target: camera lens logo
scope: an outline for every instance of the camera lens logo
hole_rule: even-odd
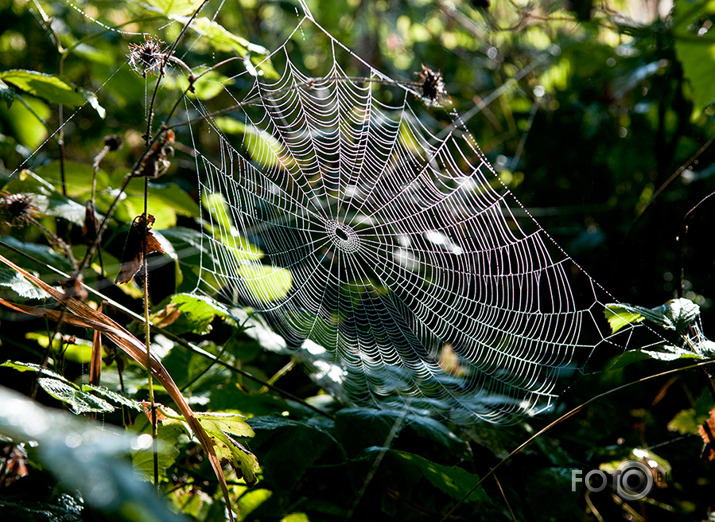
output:
[[[638,461],[629,460],[622,463],[617,469],[615,476],[615,486],[618,495],[625,500],[639,500],[647,496],[653,487],[654,482],[653,475],[649,467],[643,463]]]
[[[650,493],[654,485],[654,471],[641,461],[627,460],[621,464],[614,472],[607,473],[599,469],[590,470],[584,476],[582,470],[572,469],[572,476],[571,491],[576,492],[578,483],[583,483],[590,492],[598,493],[606,489],[609,484],[609,478],[612,482],[612,487],[622,499],[630,501],[643,499]]]

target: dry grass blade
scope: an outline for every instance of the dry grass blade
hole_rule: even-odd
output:
[[[146,368],[147,356],[146,346],[131,333],[107,316],[73,297],[67,298],[63,292],[56,289],[0,255],[0,261],[13,269],[66,306],[66,312],[16,304],[0,298],[0,303],[19,312],[56,321],[61,320],[75,326],[90,328],[103,334],[142,366]],[[168,371],[152,353],[149,361],[151,365],[150,371],[160,382],[177,406],[198,439],[207,455],[219,482],[226,502],[229,519],[233,521],[227,485],[220,462],[214,450],[215,443],[207,433],[186,401]]]

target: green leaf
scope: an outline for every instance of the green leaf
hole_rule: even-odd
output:
[[[45,299],[51,296],[31,283],[20,274],[11,269],[3,267],[0,267],[0,286],[8,287],[21,297],[29,299]]]
[[[17,88],[52,103],[76,107],[88,103],[95,109],[102,119],[105,115],[105,111],[99,104],[95,95],[66,82],[55,76],[28,70],[13,69],[0,73],[0,79]]]
[[[80,226],[84,223],[85,207],[63,195],[50,183],[36,174],[28,170],[23,170],[3,187],[4,191],[15,194],[20,193],[31,194],[33,203],[39,212],[47,216],[52,216],[62,218]]]
[[[108,389],[104,387],[87,384],[81,387],[82,391],[90,392],[90,391],[100,395],[112,402],[119,405],[125,406],[138,411],[142,411],[142,407],[141,403],[125,396],[117,392]]]
[[[36,364],[11,361],[5,361],[0,366],[14,369],[22,372],[27,371],[38,372],[45,376],[39,378],[38,382],[44,390],[57,399],[67,403],[76,414],[95,411],[100,412],[109,412],[114,411],[114,407],[105,400],[89,392],[93,392],[102,395],[111,401],[134,409],[141,410],[141,404],[117,393],[100,386],[87,385],[79,386],[53,371]],[[26,337],[31,338],[38,337],[42,335],[29,333]],[[45,347],[49,341],[45,335]]]
[[[290,168],[295,166],[295,162],[291,156],[285,152],[285,148],[274,136],[267,132],[259,129],[251,125],[247,125],[240,121],[234,118],[224,116],[215,118],[215,122],[219,129],[228,134],[238,134],[244,136],[243,146],[251,159],[261,167],[270,169],[275,167]]]
[[[634,311],[627,305],[611,303],[605,305],[604,314],[610,326],[613,334],[627,325],[640,323],[646,319],[639,313]]]
[[[72,271],[72,266],[68,259],[54,251],[51,247],[18,240],[11,236],[5,236],[0,240],[11,247],[29,255],[46,264],[68,273]],[[3,249],[3,255],[17,264],[36,271],[42,274],[46,274],[53,279],[50,282],[54,284],[58,276],[55,272],[49,270],[41,264],[34,263],[21,254],[17,254],[9,249]]]
[[[88,163],[83,163],[65,160],[64,165],[66,193],[71,197],[82,200],[88,199],[91,193],[91,189],[93,176],[93,167]],[[61,186],[62,181],[61,166],[59,159],[37,168],[37,176],[44,180],[56,189]],[[100,169],[97,173],[96,183],[98,191],[105,190],[109,187],[109,178],[106,172]]]
[[[235,437],[254,437],[254,432],[243,416],[235,413],[203,412],[196,412],[196,417],[215,444],[215,451],[217,456],[221,461],[230,463],[235,469],[239,477],[243,477],[247,484],[252,485],[256,480],[255,474],[259,468],[258,459],[247,448],[237,441]],[[171,416],[170,420],[176,421],[180,420],[183,425],[183,417]],[[167,409],[163,408],[162,412],[167,414]]]
[[[649,350],[641,349],[640,352],[653,359],[664,361],[671,361],[679,359],[687,359],[691,358],[700,359],[704,358],[699,354],[695,353],[692,351],[677,347],[668,345],[662,345],[660,350]]]
[[[243,57],[248,54],[249,48],[253,47],[254,52],[258,52],[267,55],[268,51],[263,47],[251,44],[248,40],[232,33],[216,22],[206,17],[197,17],[191,22],[190,29],[194,31],[206,39],[211,47],[216,51],[225,52],[234,52]]]
[[[708,105],[715,102],[715,82],[713,82],[713,71],[715,67],[715,31],[711,30],[700,22],[713,18],[715,14],[715,0],[679,0],[674,3],[673,18],[672,23],[676,55],[683,68],[683,74],[692,87],[695,115],[699,114]]]
[[[280,300],[286,297],[290,290],[292,285],[292,276],[289,270],[282,268],[266,265],[262,265],[255,263],[249,264],[241,264],[238,268],[238,273],[243,279],[243,283],[254,298],[263,303],[269,303]]]
[[[92,347],[92,343],[84,339],[75,339],[74,344],[69,344],[64,342],[61,336],[55,336],[52,349],[56,353],[61,351],[65,359],[82,364],[87,364],[91,361]],[[29,332],[24,336],[28,339],[36,341],[41,347],[46,348],[49,346],[49,337],[46,333],[34,332]]]
[[[32,363],[27,363],[16,361],[6,361],[0,365],[0,367],[5,367],[13,369],[17,371],[24,372],[26,371],[39,372],[44,375],[60,380],[67,383],[70,383],[70,381],[53,371],[46,368],[42,368],[40,365]]]
[[[204,335],[210,332],[210,325],[216,316],[229,319],[232,319],[231,313],[223,306],[212,298],[205,296],[198,296],[187,294],[175,294],[171,299],[166,309],[172,308],[179,311],[182,315],[176,321],[169,325],[169,330],[178,335],[188,332]]]
[[[188,93],[188,97],[199,99],[204,102],[214,98],[225,91],[225,84],[232,82],[229,78],[221,74],[213,69],[205,74],[202,74],[198,80],[193,83],[193,90]],[[190,86],[189,79],[184,76],[177,77],[170,77],[166,79],[164,85],[169,86],[172,80],[178,82],[178,86],[184,91]]]
[[[335,439],[324,429],[320,426],[292,420],[275,415],[264,417],[253,418],[248,421],[259,432],[261,447],[267,452],[261,459],[261,463],[265,481],[273,486],[276,491],[292,491],[309,468],[332,446],[337,446]]]
[[[447,494],[454,499],[462,499],[479,480],[477,476],[461,468],[441,465],[413,453],[390,449],[386,452],[394,459],[400,462],[409,473],[421,474],[433,486]],[[470,493],[464,502],[471,503],[481,503],[485,502],[492,503],[482,488],[480,487]],[[371,448],[368,453],[384,452],[385,448]]]
[[[148,6],[153,6],[166,15],[187,15],[191,14],[201,5],[202,1],[200,0],[148,0],[144,3]]]
[[[712,395],[705,389],[698,397],[692,407],[687,409],[683,409],[674,416],[667,426],[669,431],[676,431],[682,435],[689,434],[697,435],[699,433],[698,428],[701,425],[710,417],[710,412],[715,406]]]
[[[0,433],[17,441],[36,441],[36,454],[43,469],[49,470],[60,479],[66,488],[79,490],[84,501],[105,513],[102,519],[115,520],[150,520],[160,522],[172,522],[184,519],[172,512],[156,494],[156,489],[145,482],[138,480],[126,460],[126,456],[139,448],[146,449],[146,438],[137,438],[108,424],[93,422],[50,408],[43,407],[23,396],[0,386]],[[32,520],[66,520],[62,518],[47,517],[47,512]]]
[[[648,308],[627,304],[606,304],[604,313],[614,333],[628,324],[635,324],[647,320],[667,330],[673,330],[681,332],[700,315],[700,307],[688,299],[681,298],[670,300],[658,307]]]
[[[49,108],[42,100],[35,98],[24,99],[19,97],[21,102],[14,103],[8,108],[0,104],[0,115],[4,116],[15,137],[19,143],[28,147],[34,149],[40,146],[48,136],[48,131],[43,122],[50,116],[51,112]]]
[[[166,470],[174,464],[179,456],[181,446],[186,444],[187,439],[186,428],[180,423],[171,423],[160,422],[158,425],[157,435],[161,443],[159,447],[158,458],[158,465],[160,476],[165,474]],[[139,473],[144,479],[148,481],[152,480],[154,473],[154,453],[150,451],[137,451],[132,456],[132,463],[135,471]],[[150,422],[146,422],[142,429],[142,433],[149,435],[152,433],[152,426]]]
[[[623,368],[631,364],[639,362],[651,358],[648,354],[643,353],[641,350],[629,350],[619,356],[615,357],[612,361],[608,366],[608,370],[613,370]]]
[[[15,93],[13,89],[4,82],[5,81],[0,80],[0,102],[6,102],[8,109],[12,104],[15,97]]]
[[[369,446],[379,446],[398,421],[402,423],[400,436],[408,436],[416,438],[422,444],[429,442],[438,444],[446,449],[452,454],[456,454],[467,459],[469,455],[469,445],[460,439],[443,424],[436,420],[421,415],[409,414],[405,415],[403,411],[369,408],[345,408],[336,414],[336,434],[343,443],[354,451]],[[361,438],[354,439],[359,433]]]
[[[53,397],[69,405],[73,412],[76,414],[91,412],[99,412],[108,413],[114,411],[114,407],[103,399],[82,391],[75,386],[54,378],[40,377],[37,382],[45,391]]]

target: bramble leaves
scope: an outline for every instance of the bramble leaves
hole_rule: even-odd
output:
[[[7,361],[0,366],[14,369],[22,372],[27,371],[38,372],[42,375],[38,379],[39,385],[50,395],[56,399],[67,404],[75,415],[91,412],[107,413],[115,410],[115,406],[111,405],[106,399],[116,404],[130,407],[134,409],[140,409],[138,403],[118,393],[99,386],[85,385],[78,385],[52,371],[35,364]],[[101,394],[104,398],[97,396]]]
[[[649,308],[626,304],[606,304],[604,313],[611,327],[613,333],[630,324],[636,324],[646,320],[667,330],[682,331],[700,315],[700,307],[688,299],[671,299],[659,307]]]

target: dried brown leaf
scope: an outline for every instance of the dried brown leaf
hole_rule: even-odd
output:
[[[152,234],[151,229],[155,219],[150,213],[145,221],[143,214],[136,217],[133,221],[127,236],[125,244],[124,251],[121,261],[121,269],[114,282],[120,284],[126,283],[132,280],[142,270],[144,254],[159,253],[164,253],[163,249],[156,237]]]
[[[709,461],[715,461],[715,408],[709,412],[710,416],[703,425],[698,426],[698,431],[704,442],[704,446],[701,453],[701,459]]]

